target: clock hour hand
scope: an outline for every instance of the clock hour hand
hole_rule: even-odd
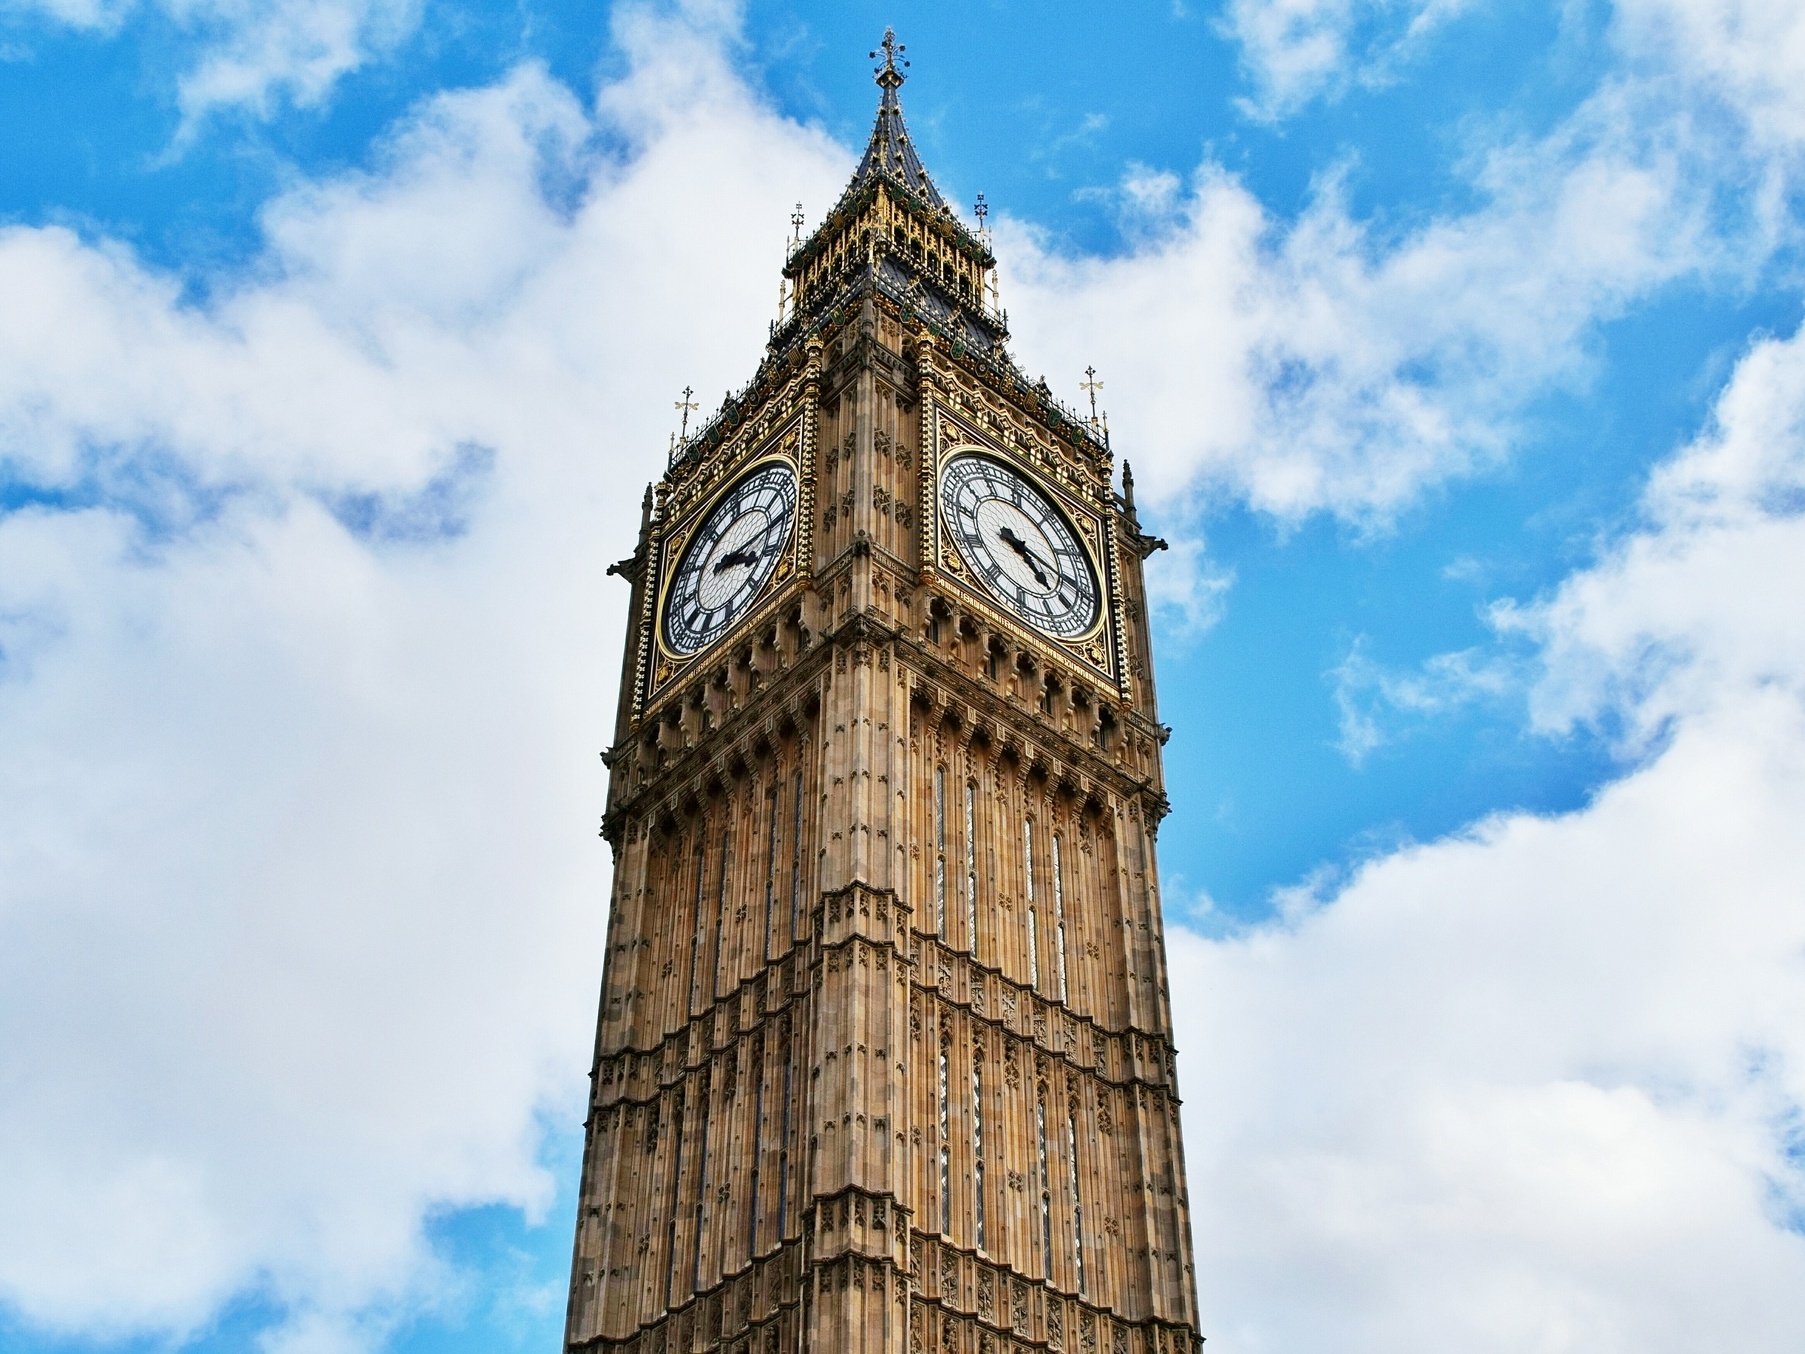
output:
[[[1041,567],[1043,563],[1024,541],[1007,526],[999,528],[999,537],[1028,564],[1036,579],[1044,587],[1050,586],[1047,578]]]
[[[719,574],[738,565],[750,566],[756,564],[758,556],[747,549],[741,548],[729,552],[714,563],[712,573]]]

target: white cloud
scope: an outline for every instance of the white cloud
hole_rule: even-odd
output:
[[[689,26],[622,18],[635,69],[587,111],[537,70],[423,107],[375,172],[299,188],[268,210],[269,252],[255,280],[200,308],[121,249],[50,229],[0,234],[0,456],[49,500],[0,524],[0,1048],[0,1178],[30,1183],[0,1199],[0,1300],[64,1331],[182,1331],[248,1288],[287,1306],[289,1348],[356,1348],[441,1281],[418,1230],[428,1206],[544,1200],[534,1113],[571,1113],[587,1051],[606,864],[594,834],[623,596],[601,567],[625,551],[666,431],[646,391],[739,382],[755,362],[790,202],[832,200],[847,168],[845,152],[760,110],[719,61],[719,12]],[[1768,1299],[1798,1280],[1798,1242],[1770,1214],[1797,1182],[1772,1126],[1800,1097],[1796,975],[1781,962],[1800,870],[1777,844],[1801,807],[1796,632],[1761,581],[1795,576],[1796,341],[1750,354],[1714,434],[1656,485],[1648,532],[1543,605],[1500,615],[1542,645],[1541,720],[1626,718],[1660,754],[1577,816],[1503,821],[1368,867],[1346,890],[1229,943],[1172,937],[1185,984],[1193,1169],[1207,1312],[1228,1347],[1660,1349],[1720,1318],[1707,1344],[1778,1350],[1799,1333]],[[1242,184],[1208,168],[1186,189],[1149,171],[1130,180],[1147,232],[1121,260],[1057,260],[1012,227],[1002,241],[1016,322],[1054,374],[1102,364],[1149,503],[1203,485],[1289,520],[1321,509],[1378,521],[1438,481],[1503,453],[1523,395],[1572,376],[1592,327],[1674,277],[1718,266],[1686,145],[1615,86],[1549,139],[1483,161],[1484,207],[1387,243],[1349,215],[1330,184],[1298,223],[1276,224]],[[285,38],[198,98],[246,100],[328,86],[336,56],[309,67]],[[1206,624],[1224,583],[1190,539],[1174,600]],[[1712,567],[1740,605],[1715,615]]]
[[[1208,162],[1184,185],[1168,173],[1132,167],[1117,194],[1131,248],[1118,258],[1061,257],[1019,222],[1002,223],[1007,295],[1029,366],[1068,391],[1092,361],[1110,378],[1114,427],[1155,495],[1233,496],[1288,521],[1323,510],[1378,529],[1435,485],[1489,468],[1514,452],[1526,403],[1553,388],[1583,386],[1601,330],[1679,281],[1746,287],[1798,236],[1794,207],[1805,121],[1805,18],[1782,0],[1631,0],[1616,15],[1597,85],[1546,135],[1496,142],[1497,127],[1473,125],[1465,174],[1476,206],[1405,228],[1353,216],[1335,173],[1324,178],[1296,220],[1278,220],[1233,175]],[[1381,32],[1393,18],[1417,32],[1452,6],[1286,3],[1233,10],[1249,58],[1292,98],[1326,71],[1355,69],[1347,34]]]
[[[340,79],[412,36],[422,12],[418,0],[215,0],[163,0],[172,19],[201,38],[203,52],[196,64],[181,77],[178,94],[184,116],[191,120],[220,107],[241,107],[265,115],[276,97],[304,107],[322,103]]]
[[[1662,74],[1673,73],[1713,95],[1744,124],[1751,139],[1795,162],[1805,141],[1805,11],[1790,0],[1618,0],[1614,14],[1615,38],[1620,48],[1633,60],[1647,63]]]
[[[1805,74],[1794,31],[1766,11],[1763,24],[1716,26],[1694,52],[1654,37],[1653,19],[1628,32],[1592,93],[1543,136],[1474,143],[1461,169],[1476,206],[1409,225],[1359,219],[1347,206],[1342,172],[1325,175],[1296,219],[1279,220],[1231,173],[1206,162],[1187,183],[1137,165],[1116,193],[1131,248],[1117,257],[1064,257],[1021,222],[1001,223],[1006,295],[1030,371],[1048,371],[1065,391],[1093,361],[1110,381],[1113,427],[1155,495],[1233,496],[1289,522],[1321,510],[1378,529],[1434,486],[1497,465],[1524,439],[1517,422],[1528,402],[1552,389],[1584,386],[1602,330],[1677,283],[1746,288],[1798,234],[1791,204],[1805,114],[1794,108]],[[1762,38],[1772,33],[1776,52],[1757,58]]]
[[[1630,729],[1646,760],[1579,811],[1552,819],[1512,814],[1371,862],[1340,890],[1236,938],[1212,942],[1176,929],[1171,960],[1189,1101],[1186,1124],[1206,1330],[1226,1350],[1675,1352],[1705,1347],[1779,1353],[1805,1345],[1805,1173],[1796,1136],[1805,1107],[1805,850],[1805,625],[1790,583],[1805,576],[1805,335],[1759,343],[1740,364],[1708,433],[1651,478],[1644,527],[1540,603],[1500,614],[1540,646],[1536,704],[1551,731],[1585,718]]]
[[[1314,97],[1339,94],[1352,85],[1378,86],[1391,82],[1400,67],[1418,54],[1429,37],[1467,8],[1470,0],[1230,0],[1221,25],[1242,47],[1242,63],[1256,86],[1256,94],[1244,107],[1254,117],[1276,118],[1294,111]]]
[[[667,407],[645,392],[738,384],[756,363],[790,203],[828,200],[848,171],[844,151],[759,109],[723,64],[716,37],[635,13],[619,33],[634,66],[589,115],[539,70],[428,103],[393,140],[380,171],[300,188],[268,209],[268,254],[239,289],[199,307],[120,248],[48,228],[0,234],[0,460],[43,503],[0,517],[0,1112],[0,1299],[30,1322],[71,1333],[183,1332],[206,1322],[231,1295],[255,1290],[288,1312],[272,1349],[359,1349],[447,1282],[421,1237],[426,1210],[489,1201],[541,1208],[552,1188],[537,1163],[539,1115],[580,1116],[606,892],[606,847],[596,837],[626,591],[603,568],[631,548],[641,484],[661,469]],[[773,229],[719,231],[726,212]]]
[[[1521,688],[1521,677],[1511,662],[1487,654],[1477,648],[1435,655],[1410,672],[1389,669],[1371,657],[1366,636],[1358,636],[1342,660],[1329,672],[1338,716],[1338,750],[1357,767],[1378,747],[1467,705],[1515,695]]]
[[[141,0],[156,9],[193,43],[192,58],[177,80],[177,99],[188,127],[218,108],[240,108],[266,116],[278,101],[304,107],[322,103],[340,79],[390,51],[414,33],[421,14],[420,0]],[[140,0],[16,0],[21,7],[36,8],[56,23],[104,37],[117,34],[138,7]]]
[[[1333,183],[1288,227],[1274,221],[1244,185],[1211,165],[1200,171],[1173,219],[1133,252],[1115,258],[1064,258],[1039,246],[1032,232],[1010,221],[1001,230],[1009,307],[1031,372],[1076,373],[1094,362],[1111,381],[1113,430],[1155,496],[1193,490],[1232,495],[1287,520],[1325,509],[1362,523],[1380,522],[1418,498],[1426,487],[1495,462],[1511,448],[1511,419],[1530,395],[1576,377],[1595,327],[1674,278],[1713,266],[1716,253],[1675,159],[1627,128],[1632,111],[1604,99],[1589,112],[1596,125],[1566,128],[1556,140],[1493,155],[1481,174],[1489,204],[1467,216],[1435,221],[1392,246],[1351,217]]]

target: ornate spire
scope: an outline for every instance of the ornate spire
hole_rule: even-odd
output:
[[[882,54],[883,64],[875,73],[875,81],[883,91],[871,140],[848,190],[853,191],[877,176],[887,175],[933,207],[946,211],[946,205],[929,178],[915,151],[905,125],[897,92],[906,79],[907,60],[899,60],[906,48],[895,41],[894,29],[887,28],[880,47],[869,54],[874,58]]]

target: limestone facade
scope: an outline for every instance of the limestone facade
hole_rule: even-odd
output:
[[[786,306],[758,375],[676,457],[648,499],[637,553],[618,566],[634,593],[604,830],[616,857],[565,1343],[570,1351],[958,1353],[1196,1354],[1197,1318],[1154,843],[1165,800],[1141,564],[1161,543],[1142,533],[1100,426],[1063,408],[1010,362],[991,284],[989,245],[941,204],[906,139],[891,60],[873,145],[842,200],[786,267]],[[1078,529],[1106,598],[1097,627],[1075,640],[1053,640],[986,593],[939,529],[938,470],[952,451],[977,448],[1027,475]],[[669,651],[658,618],[674,564],[713,503],[757,462],[794,467],[797,518],[765,590],[720,638],[694,655]]]

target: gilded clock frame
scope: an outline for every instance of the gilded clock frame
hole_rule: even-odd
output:
[[[656,531],[649,550],[654,578],[646,593],[650,604],[640,622],[648,661],[641,688],[640,708],[644,709],[687,670],[739,636],[792,591],[809,574],[801,552],[810,547],[803,526],[812,502],[799,456],[784,446],[785,434],[798,431],[797,424],[788,423],[757,450],[722,475],[722,483],[676,519]],[[767,465],[784,465],[796,479],[796,508],[787,544],[768,581],[740,617],[711,642],[688,654],[673,649],[665,640],[663,619],[679,563],[699,527],[748,477]]]
[[[1127,699],[1125,666],[1121,649],[1122,626],[1120,573],[1114,516],[1065,483],[1046,457],[1025,457],[937,403],[933,412],[934,426],[931,482],[924,476],[923,492],[931,491],[933,532],[931,544],[923,532],[924,552],[931,548],[932,569],[939,577],[975,599],[1019,636],[1082,667]],[[1022,476],[1066,518],[1100,588],[1095,622],[1081,637],[1055,637],[1015,614],[976,579],[953,540],[944,518],[940,489],[947,464],[958,456],[984,455]],[[1082,468],[1070,470],[1071,478],[1086,477]]]

